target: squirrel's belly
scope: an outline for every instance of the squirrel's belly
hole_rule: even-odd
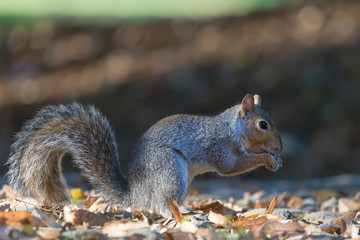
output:
[[[198,163],[200,164],[189,165],[188,168],[188,184],[190,184],[196,175],[202,174],[208,172],[216,172],[216,169],[208,164],[209,163]]]

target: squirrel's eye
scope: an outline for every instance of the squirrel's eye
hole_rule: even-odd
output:
[[[258,124],[258,126],[262,129],[266,130],[268,127],[268,126],[267,122],[262,120],[263,121],[259,121]]]

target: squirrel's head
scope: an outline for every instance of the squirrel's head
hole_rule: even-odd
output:
[[[241,140],[244,147],[248,152],[258,153],[262,153],[267,152],[271,153],[282,152],[282,141],[275,123],[272,119],[270,114],[264,110],[261,106],[261,99],[259,95],[255,95],[247,94],[243,99],[238,112],[239,116],[243,121],[244,125],[244,133],[241,137]]]

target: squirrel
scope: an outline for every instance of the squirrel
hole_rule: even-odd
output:
[[[49,206],[69,200],[69,198],[61,168],[61,162],[64,155],[70,153],[75,164],[93,187],[111,204],[117,204],[122,207],[136,206],[145,209],[152,209],[165,216],[173,215],[168,202],[172,199],[182,203],[195,176],[207,172],[214,172],[228,176],[245,173],[263,165],[269,170],[276,171],[282,164],[279,154],[282,149],[282,142],[276,126],[269,113],[262,108],[260,96],[247,94],[239,105],[234,106],[215,116],[203,116],[179,114],[167,117],[157,122],[145,132],[136,145],[127,178],[123,177],[118,156],[117,145],[114,134],[107,119],[93,106],[85,107],[75,102],[68,105],[46,106],[36,113],[33,119],[25,123],[21,130],[15,136],[15,141],[11,146],[8,162],[9,170],[7,174],[8,182],[20,196],[34,198],[39,204]]]

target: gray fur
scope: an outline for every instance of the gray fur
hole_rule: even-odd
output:
[[[15,135],[15,142],[11,147],[11,153],[8,162],[10,169],[7,175],[10,183],[22,196],[32,196],[44,204],[53,204],[59,200],[67,200],[63,197],[55,198],[50,196],[64,196],[64,182],[60,165],[61,159],[66,152],[70,152],[74,159],[75,163],[89,181],[109,202],[119,204],[124,207],[135,205],[142,208],[151,208],[166,216],[172,215],[169,206],[170,199],[175,199],[179,204],[183,201],[189,189],[191,182],[196,175],[206,172],[217,172],[222,175],[232,175],[246,172],[263,165],[275,171],[281,164],[278,156],[265,153],[261,154],[248,154],[241,141],[245,138],[245,119],[240,118],[238,113],[240,105],[235,106],[214,117],[185,115],[174,115],[161,120],[151,127],[140,139],[135,149],[129,169],[128,180],[122,177],[114,135],[107,120],[93,107],[85,108],[76,103],[66,106],[48,106],[39,111],[32,120],[26,123],[20,132]],[[27,166],[28,173],[21,172],[22,166]],[[28,186],[33,180],[37,180],[34,187]],[[57,127],[63,130],[57,132]],[[54,128],[54,132],[49,131]]]
[[[76,166],[80,168],[91,184],[106,197],[109,199],[118,199],[118,202],[129,202],[126,198],[127,187],[127,183],[121,176],[117,147],[113,131],[105,117],[97,110],[92,106],[85,108],[76,103],[66,106],[62,105],[45,107],[38,112],[32,120],[28,121],[16,135],[10,151],[10,157],[6,163],[10,165],[10,169],[7,175],[9,182],[20,195],[28,197],[34,197],[42,204],[52,204],[59,200],[67,200],[68,197],[64,189],[64,180],[61,170],[61,161],[64,154],[68,152],[72,154]],[[52,132],[51,125],[42,136],[34,138],[39,131],[44,129],[50,122],[54,126],[59,126],[64,131]],[[29,184],[33,179],[37,180],[35,187]],[[50,184],[56,189],[45,189]],[[20,171],[25,166],[28,171]]]

